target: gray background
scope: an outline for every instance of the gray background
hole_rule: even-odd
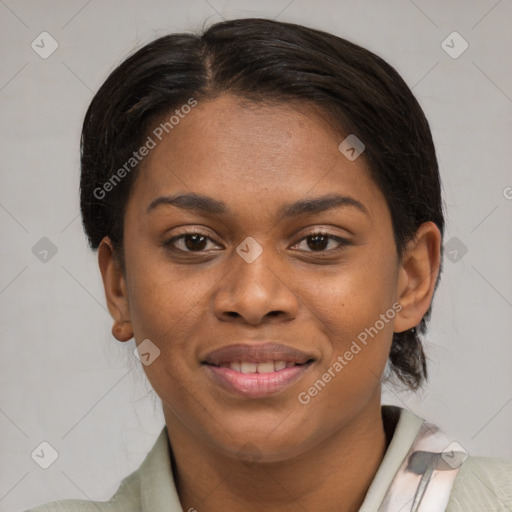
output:
[[[1,184],[0,193],[1,250],[0,283],[1,344],[0,461],[0,511],[14,511],[59,498],[109,499],[123,477],[140,465],[164,423],[158,402],[132,353],[134,343],[120,344],[112,336],[95,254],[88,249],[78,213],[79,140],[82,118],[93,94],[113,68],[134,49],[167,32],[197,30],[222,18],[267,17],[304,24],[329,31],[367,47],[394,65],[414,91],[430,121],[438,153],[447,212],[447,255],[442,281],[435,298],[427,345],[430,362],[430,384],[417,396],[385,387],[384,402],[398,404],[439,425],[473,455],[512,457],[512,229],[511,119],[512,77],[510,64],[512,0],[446,1],[395,0],[391,1],[204,1],[42,1],[0,0],[2,65],[0,69],[1,134],[0,141]],[[59,458],[46,470],[35,463],[30,454],[44,440],[58,450]],[[441,43],[456,30],[470,45],[457,59],[447,54]],[[45,60],[30,46],[46,30],[58,43],[58,49]],[[452,53],[461,49],[462,40],[448,38]],[[45,255],[45,236],[58,250]],[[45,52],[50,48],[50,40],[45,38]]]

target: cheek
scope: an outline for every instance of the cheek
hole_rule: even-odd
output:
[[[324,352],[325,357],[316,373],[304,383],[299,398],[300,403],[309,405],[319,412],[316,416],[326,418],[321,427],[315,426],[320,437],[359,412],[370,399],[375,399],[376,393],[380,396],[379,384],[388,359],[393,335],[393,320],[397,312],[393,307],[393,290],[392,281],[381,265],[372,268],[365,265],[342,272],[335,278],[325,280],[322,286],[311,287],[303,296],[304,302],[313,306],[311,312],[317,330],[329,345]]]
[[[382,251],[361,251],[360,256],[351,260],[347,266],[338,268],[330,277],[319,280],[315,279],[313,284],[301,290],[303,302],[309,309],[317,328],[329,339],[331,346],[330,363],[346,353],[351,362],[350,366],[359,370],[367,365],[377,371],[386,363],[392,339],[397,307],[393,308],[395,294],[396,268],[392,255],[388,258],[384,256]],[[350,349],[354,354],[347,353]]]
[[[194,408],[194,401],[189,401],[190,373],[198,364],[195,356],[193,338],[203,320],[206,304],[207,289],[216,282],[198,270],[196,278],[183,279],[178,270],[153,254],[144,254],[141,250],[132,252],[132,267],[127,260],[127,270],[129,278],[128,289],[130,300],[130,315],[135,339],[139,345],[144,340],[149,340],[157,347],[153,349],[158,356],[148,365],[144,364],[143,369],[153,389],[166,405],[175,411],[176,415],[181,417]]]
[[[165,404],[173,409],[177,416],[183,416],[188,409],[194,410],[194,402],[188,403],[188,389],[186,383],[190,381],[190,369],[198,362],[194,359],[192,336],[197,330],[204,313],[205,297],[208,287],[213,285],[214,281],[198,271],[197,277],[184,279],[177,267],[173,267],[155,252],[134,248],[131,258],[127,258],[128,292],[130,303],[130,315],[135,339],[138,345],[145,340],[150,340],[157,356],[150,364],[144,364],[143,369],[152,387]]]
[[[158,249],[146,250],[134,247],[130,257],[127,257],[128,293],[130,304],[130,314],[136,340],[153,337],[162,342],[170,340],[180,340],[179,332],[183,333],[187,325],[197,324],[202,302],[208,289],[216,282],[209,278],[208,272],[198,270],[192,277],[188,272],[186,279],[178,266],[170,264]]]

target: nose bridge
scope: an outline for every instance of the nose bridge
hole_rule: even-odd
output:
[[[265,250],[261,244],[251,237],[247,237],[243,242],[238,245],[236,251],[239,261],[235,260],[233,267],[234,272],[239,276],[240,283],[251,284],[259,286],[270,293],[275,286],[276,277],[275,275],[278,262],[269,243],[265,244]]]
[[[286,283],[286,276],[279,274],[279,260],[268,242],[265,247],[254,238],[249,236],[236,247],[231,269],[221,282],[215,298],[215,306],[216,314],[225,317],[243,317],[247,322],[256,323],[261,321],[264,316],[270,313],[274,316],[278,313],[282,316],[290,317],[296,315],[298,307],[295,295]]]
[[[234,281],[237,287],[243,291],[244,287],[257,288],[261,288],[260,293],[265,294],[276,294],[278,286],[285,286],[275,275],[277,271],[278,261],[274,254],[269,241],[261,243],[251,236],[247,236],[236,248],[236,256],[233,265]],[[258,290],[252,290],[253,293]]]

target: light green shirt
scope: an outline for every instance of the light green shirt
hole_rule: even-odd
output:
[[[109,502],[93,502],[85,500],[63,500],[42,505],[24,512],[106,512],[187,512],[182,510],[174,482],[171,466],[167,430],[164,426],[154,445],[138,469],[125,478]],[[495,458],[469,457],[462,465],[455,480],[446,512],[512,512],[512,460]],[[390,443],[379,468],[368,490],[359,512],[377,512],[393,480],[409,451],[424,420],[406,409],[386,405],[381,407],[385,426],[392,431],[394,423],[393,418],[398,418]]]

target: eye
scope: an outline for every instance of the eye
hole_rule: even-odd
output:
[[[184,252],[197,252],[208,251],[207,246],[209,241],[214,242],[212,238],[198,231],[189,231],[173,237],[165,242],[164,246]],[[215,247],[219,247],[217,244]]]
[[[351,244],[349,241],[341,237],[322,231],[318,231],[309,234],[301,239],[300,243],[294,246],[300,245],[301,241],[306,241],[306,246],[311,250],[303,249],[306,252],[334,252],[342,250],[347,246]],[[326,250],[331,242],[337,247]]]
[[[164,242],[164,246],[177,251],[186,252],[194,252],[198,253],[214,249],[218,249],[219,245],[209,236],[196,230],[197,231],[190,231],[179,234]],[[307,252],[328,253],[343,250],[346,246],[351,244],[349,241],[341,237],[322,231],[317,231],[302,238],[294,247],[299,245],[305,240],[307,249],[299,249]],[[210,241],[214,247],[207,248]],[[336,247],[329,247],[333,245]]]

